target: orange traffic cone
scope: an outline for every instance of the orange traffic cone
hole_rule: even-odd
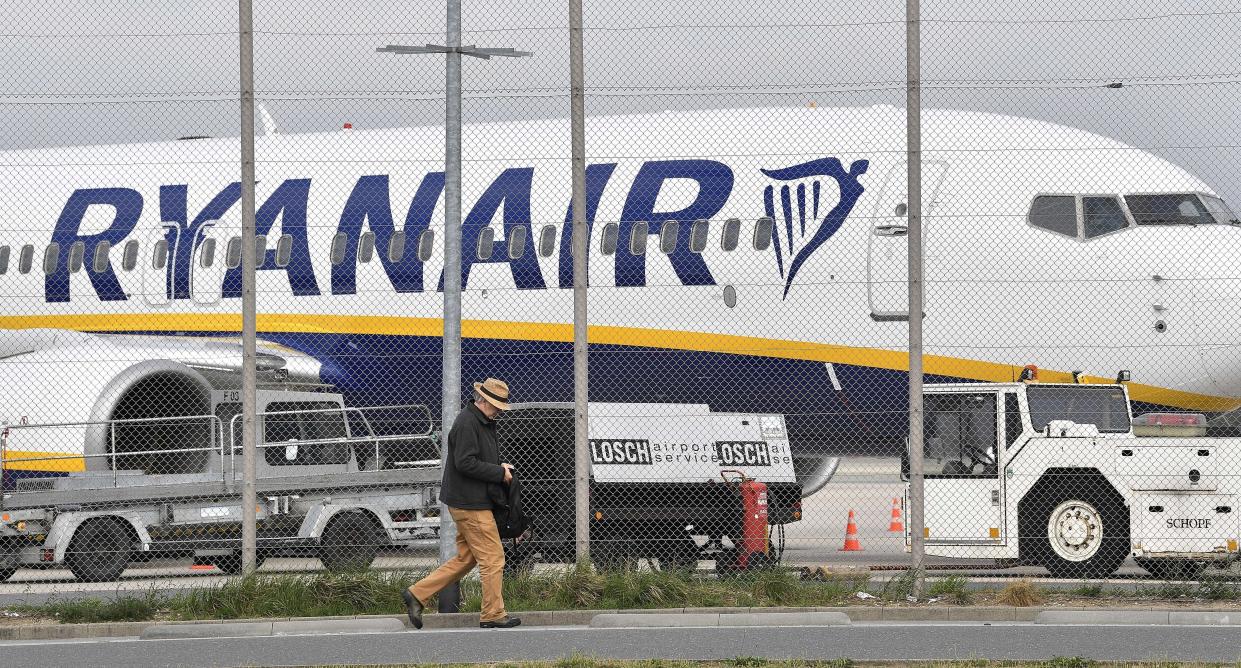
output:
[[[863,550],[858,539],[858,531],[854,517],[854,511],[850,509],[848,517],[844,546],[839,551],[861,551]]]
[[[900,507],[900,498],[893,498],[893,504],[891,512],[891,519],[889,527],[889,532],[900,533],[904,534],[904,530]]]

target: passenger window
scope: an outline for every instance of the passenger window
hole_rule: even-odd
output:
[[[540,232],[539,253],[540,257],[550,257],[553,253],[555,248],[556,228],[554,225],[545,225]]]
[[[374,232],[368,231],[361,235],[358,250],[358,259],[359,263],[367,263],[371,261],[374,251]]]
[[[739,240],[739,234],[741,222],[740,219],[733,218],[726,221],[723,233],[721,239],[721,246],[723,251],[730,252],[737,248]]]
[[[774,228],[774,220],[769,217],[757,219],[754,232],[753,243],[754,250],[765,251],[770,247]]]
[[[126,244],[123,251],[122,266],[123,270],[127,272],[132,271],[136,268],[139,250],[139,242],[136,240],[129,240]]]
[[[276,266],[280,268],[287,267],[291,259],[292,236],[285,234],[280,237],[277,243],[276,262]]]
[[[32,268],[34,250],[33,245],[28,244],[23,246],[19,258],[19,264],[18,269],[21,274],[28,274]]]
[[[426,262],[432,257],[434,244],[434,230],[425,230],[420,234],[418,255],[421,262]]]
[[[523,226],[516,226],[508,230],[508,255],[510,259],[518,259],[522,257],[526,248],[527,234],[527,228]]]
[[[100,242],[96,245],[92,264],[94,273],[102,273],[108,269],[109,265],[109,255],[111,247],[111,242],[105,240]]]
[[[670,254],[675,251],[679,229],[679,222],[670,220],[664,222],[661,227],[660,236],[660,248],[663,253]]]
[[[494,240],[495,232],[493,228],[487,227],[481,230],[478,240],[476,252],[478,260],[490,260],[494,251]]]
[[[1114,197],[1083,197],[1082,203],[1083,209],[1084,237],[1089,239],[1126,228],[1129,223],[1118,199]]]
[[[45,275],[49,275],[55,272],[58,267],[60,247],[58,243],[51,243],[46,247],[43,263],[43,268]]]
[[[82,267],[84,259],[84,251],[85,247],[83,241],[77,241],[70,247],[69,258],[69,267],[70,273],[76,273],[80,271]]]
[[[230,269],[234,269],[241,265],[241,250],[242,242],[241,238],[236,236],[231,238],[228,242],[226,250],[226,267]]]
[[[616,251],[618,243],[618,223],[608,223],[604,226],[601,241],[601,251],[604,256],[613,255]]]
[[[344,261],[345,249],[347,242],[347,234],[343,232],[339,232],[333,236],[330,252],[330,261],[333,266],[339,265]]]
[[[255,267],[261,267],[264,263],[266,258],[267,242],[267,235],[256,235],[255,240]]]
[[[168,243],[166,239],[162,239],[155,243],[152,253],[152,269],[163,269],[167,263],[167,259]]]
[[[630,248],[630,254],[637,256],[644,255],[646,250],[649,232],[649,224],[645,221],[637,221],[631,229]]]
[[[1077,221],[1076,198],[1072,196],[1037,196],[1032,202],[1029,214],[1029,222],[1032,226],[1070,237],[1077,238]]]
[[[3,275],[7,273],[10,257],[10,248],[7,244],[3,246],[0,246],[0,275]]]
[[[201,268],[210,268],[214,263],[214,256],[216,248],[216,241],[213,237],[204,239],[200,248],[200,255],[199,259]]]
[[[707,249],[707,235],[710,230],[710,223],[704,220],[695,220],[693,225],[689,225],[689,248],[691,252],[700,253]]]
[[[388,262],[397,263],[401,262],[405,253],[406,234],[404,230],[393,232],[389,240],[388,251]]]

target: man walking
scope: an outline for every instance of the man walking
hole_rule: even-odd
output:
[[[474,382],[474,401],[456,417],[448,436],[448,457],[443,463],[444,468],[441,499],[448,507],[457,529],[457,555],[402,593],[411,623],[417,628],[422,628],[422,612],[427,601],[446,586],[459,580],[478,564],[483,592],[480,628],[511,628],[520,625],[520,619],[506,615],[502,594],[502,579],[505,560],[503,548],[492,510],[492,499],[503,494],[496,486],[512,481],[512,465],[500,462],[495,426],[495,418],[508,407],[509,390],[506,382],[488,377],[483,383]]]

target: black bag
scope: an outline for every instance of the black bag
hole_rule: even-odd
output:
[[[503,503],[496,503],[492,510],[498,530],[501,539],[515,539],[520,537],[531,527],[531,520],[525,514],[522,508],[520,493],[520,486],[518,478],[515,474],[506,488]]]

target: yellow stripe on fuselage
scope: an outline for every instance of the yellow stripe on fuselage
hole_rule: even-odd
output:
[[[47,472],[61,472],[68,473],[85,471],[85,459],[81,457],[66,456],[64,452],[6,451],[4,454],[6,470],[13,470]]]
[[[833,363],[907,372],[909,355],[901,351],[687,331],[592,325],[588,332],[590,343],[730,354]],[[19,316],[0,316],[0,329],[52,328],[102,332],[224,332],[241,330],[240,314],[147,313],[139,314],[91,314]],[[260,332],[285,333],[316,333],[438,337],[442,335],[442,321],[437,318],[311,314],[257,314],[257,326]],[[571,324],[476,320],[462,320],[463,337],[571,343],[573,339]],[[1136,401],[1211,413],[1228,411],[1241,406],[1241,398],[1199,394],[1138,383],[1128,383],[1130,397]],[[1015,365],[934,355],[923,357],[926,374],[977,381],[1012,382],[1018,378],[1022,368]],[[1072,382],[1069,372],[1039,369],[1040,380],[1050,382]],[[1108,383],[1110,379],[1082,376],[1082,382]]]

